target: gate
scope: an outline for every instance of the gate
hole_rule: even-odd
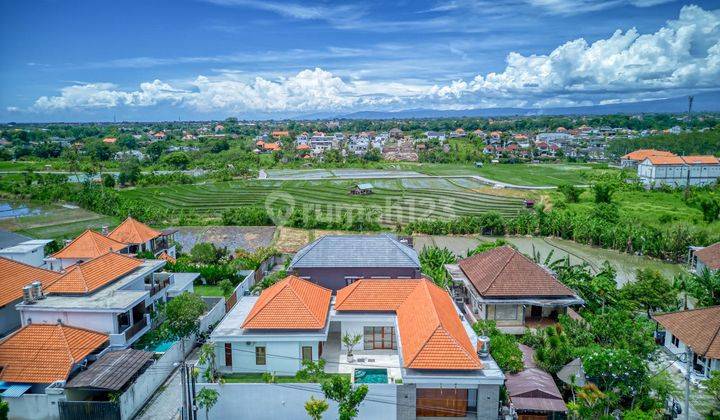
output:
[[[95,401],[59,401],[58,404],[60,420],[121,420],[120,408],[119,404],[111,402]]]

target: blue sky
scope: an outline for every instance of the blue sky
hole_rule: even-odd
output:
[[[458,109],[513,106],[543,108],[643,100],[720,89],[720,8],[716,0],[690,3],[667,0],[450,0],[393,2],[369,0],[329,1],[222,0],[172,1],[18,1],[0,0],[0,121],[62,121],[137,120],[288,117],[352,112],[360,110],[397,110],[417,108]]]

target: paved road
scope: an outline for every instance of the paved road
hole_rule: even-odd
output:
[[[180,407],[182,406],[181,383],[179,368],[176,368],[171,375],[161,387],[156,392],[150,400],[135,418],[135,420],[176,420],[180,419]],[[189,354],[186,360],[190,363],[194,363],[198,360],[199,354],[199,346]]]

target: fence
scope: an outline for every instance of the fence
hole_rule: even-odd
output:
[[[209,419],[237,418],[240,413],[243,418],[262,420],[280,420],[300,418],[308,418],[303,405],[311,396],[317,399],[326,399],[319,384],[307,383],[288,383],[278,384],[256,383],[230,383],[222,385],[216,384],[198,383],[195,388],[197,393],[203,388],[211,388],[217,390],[219,394],[218,402],[209,412]],[[368,384],[369,392],[365,400],[360,404],[358,419],[381,419],[394,420],[398,418],[397,407],[399,386],[394,384]],[[329,400],[329,408],[325,417],[334,418],[338,408],[337,403]],[[197,417],[204,418],[202,408]],[[414,415],[414,406],[411,411]]]
[[[237,302],[238,298],[243,296],[245,293],[250,291],[256,282],[260,281],[267,273],[278,261],[278,257],[273,255],[261,263],[259,268],[251,272],[240,282],[231,295],[225,302],[226,313],[230,311]]]
[[[108,402],[84,401],[59,401],[58,406],[60,420],[121,420],[120,406],[118,403]]]

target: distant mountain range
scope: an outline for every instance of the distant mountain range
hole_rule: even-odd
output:
[[[457,110],[412,109],[397,111],[361,111],[342,115],[328,113],[299,116],[300,119],[398,119],[421,118],[486,117],[515,116],[566,115],[597,115],[647,113],[680,113],[687,112],[688,102],[686,96],[671,98],[638,102],[588,106],[548,108],[492,108]],[[693,111],[720,112],[720,91],[715,91],[694,95]]]

